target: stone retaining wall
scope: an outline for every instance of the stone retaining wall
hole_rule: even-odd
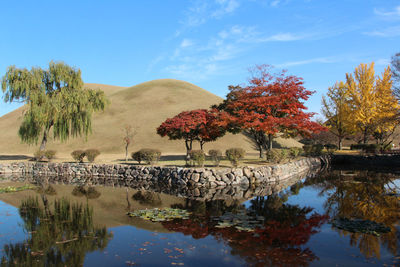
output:
[[[275,182],[288,179],[297,174],[307,172],[313,169],[319,168],[330,161],[325,157],[315,157],[313,158],[306,158],[283,164],[273,166],[230,168],[192,168],[170,167],[149,166],[96,164],[78,163],[46,163],[24,162],[5,164],[0,164],[0,174],[6,175],[7,174],[39,175],[75,177],[113,177],[127,182],[131,181],[149,183],[159,183],[181,187],[193,187],[197,188],[206,187],[219,187],[239,185],[260,184]]]

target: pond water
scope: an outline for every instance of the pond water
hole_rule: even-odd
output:
[[[330,170],[298,180],[279,192],[272,190],[269,195],[246,198],[246,193],[236,198],[231,194],[212,200],[136,190],[131,188],[96,185],[91,192],[87,186],[79,188],[76,184],[54,183],[43,177],[1,178],[0,189],[11,185],[10,189],[33,183],[38,188],[0,194],[0,256],[2,266],[250,266],[364,266],[377,265],[400,266],[400,174],[369,171],[348,171]],[[154,208],[175,208],[167,210],[182,217],[169,220],[168,214],[154,219]],[[132,212],[147,209],[147,221],[142,217],[128,216],[126,212]]]

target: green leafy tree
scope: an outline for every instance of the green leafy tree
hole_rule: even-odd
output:
[[[84,135],[86,138],[91,131],[91,120],[93,112],[105,109],[108,101],[102,90],[94,90],[83,88],[84,84],[81,78],[81,71],[65,64],[65,63],[51,61],[48,69],[42,69],[38,67],[34,67],[30,70],[25,68],[19,69],[14,66],[10,66],[2,79],[2,89],[5,102],[11,102],[18,101],[26,104],[27,108],[24,113],[23,120],[18,133],[22,141],[29,144],[37,144],[40,137],[42,138],[40,147],[40,151],[45,149],[50,131],[52,129],[54,139],[58,139],[65,142],[70,136],[74,137]]]

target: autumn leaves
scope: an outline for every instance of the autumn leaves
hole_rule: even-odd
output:
[[[334,86],[329,88],[327,94],[322,100],[322,112],[326,119],[326,125],[338,138],[339,147],[341,147],[342,139],[347,136],[359,134],[363,143],[367,143],[370,138],[373,136],[380,145],[387,146],[392,140],[393,133],[399,121],[398,115],[400,111],[400,107],[398,102],[394,95],[392,88],[391,73],[390,67],[387,67],[381,76],[375,76],[374,67],[374,63],[369,64],[360,64],[355,70],[353,74],[347,72],[345,81],[337,82]]]

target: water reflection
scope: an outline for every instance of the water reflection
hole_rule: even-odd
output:
[[[391,254],[395,256],[400,254],[400,241],[398,231],[398,225],[400,217],[400,198],[398,194],[399,187],[393,182],[398,176],[388,173],[377,173],[369,171],[348,172],[344,171],[333,171],[320,176],[312,178],[306,181],[307,184],[312,184],[320,190],[320,195],[324,195],[326,199],[324,206],[327,213],[333,218],[347,218],[368,220],[383,224],[391,229],[391,232],[377,236],[361,233],[353,233],[338,229],[334,229],[342,236],[349,236],[351,245],[359,248],[361,253],[368,257],[375,257],[380,259],[382,246],[386,247]]]
[[[34,198],[30,197],[23,201],[19,208],[19,214],[24,222],[23,227],[29,238],[23,242],[12,244],[4,245],[4,255],[1,261],[1,266],[82,266],[87,253],[92,251],[105,249],[111,236],[105,227],[98,227],[93,224],[93,210],[88,205],[74,204],[65,199],[56,200],[50,204],[47,200],[46,196],[41,194],[43,206],[39,202],[38,197]]]
[[[187,201],[185,206],[181,207],[192,211],[193,213],[189,220],[167,222],[163,222],[163,226],[167,229],[172,231],[181,232],[186,235],[191,235],[194,239],[203,238],[210,235],[217,239],[222,241],[231,248],[231,254],[240,256],[245,259],[248,264],[259,266],[307,266],[318,257],[312,252],[310,248],[304,247],[312,235],[317,233],[320,226],[327,221],[328,216],[313,212],[313,208],[309,207],[300,207],[296,205],[285,204],[288,198],[288,192],[280,194],[276,194],[266,197],[257,197],[251,201],[251,205],[247,208],[242,204],[235,202],[229,204],[225,201],[211,201],[207,202]],[[218,228],[216,216],[223,216],[225,219],[229,213],[233,220],[252,221],[256,218],[263,217],[264,224],[259,226],[253,231],[240,231],[233,227]]]
[[[305,266],[321,264],[327,258],[332,257],[330,264],[339,263],[347,266],[364,261],[363,257],[349,260],[349,251],[367,258],[380,259],[382,263],[388,263],[388,255],[395,259],[400,255],[400,239],[399,228],[400,210],[399,183],[398,176],[389,173],[336,171],[331,171],[317,175],[313,175],[303,180],[297,179],[269,185],[263,188],[243,188],[199,189],[197,193],[192,189],[183,190],[162,185],[155,185],[148,187],[142,184],[127,184],[117,179],[95,178],[91,177],[86,180],[71,180],[61,177],[46,178],[40,177],[17,178],[24,182],[29,181],[40,186],[45,190],[39,190],[39,201],[35,198],[25,201],[20,210],[26,232],[31,233],[25,242],[5,246],[4,265],[13,265],[9,262],[17,261],[21,265],[65,265],[70,266],[81,265],[88,252],[106,248],[110,237],[105,228],[94,227],[91,209],[85,203],[92,205],[96,210],[96,219],[105,223],[112,218],[111,226],[120,225],[131,225],[130,229],[134,229],[132,239],[143,229],[165,234],[162,240],[167,239],[167,234],[172,240],[191,240],[188,245],[199,248],[211,240],[220,242],[220,247],[229,252],[230,260],[235,263],[256,266]],[[153,207],[162,208],[176,208],[188,210],[192,213],[187,221],[179,219],[156,223],[126,216],[126,212]],[[353,233],[333,227],[329,222],[335,218],[364,219],[384,224],[390,228],[392,232],[379,236],[362,233]],[[120,245],[109,245],[107,250],[115,249],[115,254],[121,255],[123,250],[131,247],[131,243],[121,241]],[[163,252],[170,239],[152,256],[160,258],[169,256]],[[68,196],[83,204],[75,205],[59,200],[61,196]],[[56,198],[47,189],[51,183],[56,191],[57,204],[49,200]],[[185,256],[185,265],[193,266],[195,262]],[[206,252],[201,253],[200,258],[210,261]],[[323,242],[329,255],[321,253]],[[72,223],[75,217],[84,217]],[[64,212],[68,204],[70,212]],[[88,191],[97,192],[90,196]],[[185,234],[185,239],[181,235],[170,232]],[[167,193],[172,195],[161,194],[157,192]],[[146,244],[148,240],[139,242]],[[143,266],[147,263],[143,258]]]

